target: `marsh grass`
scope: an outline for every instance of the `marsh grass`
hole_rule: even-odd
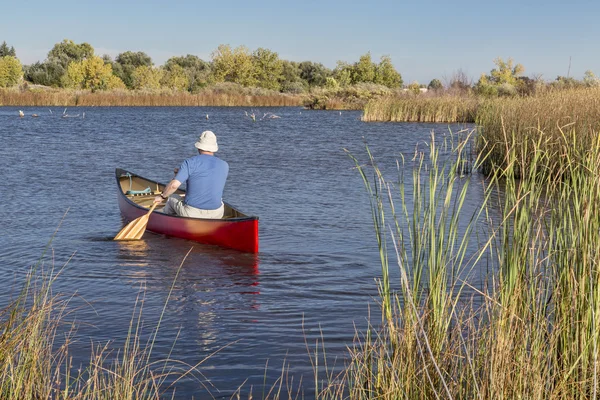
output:
[[[584,88],[578,89],[546,92],[535,97],[517,98],[499,98],[483,102],[478,109],[476,122],[480,129],[480,150],[491,154],[483,166],[484,172],[490,170],[491,166],[497,164],[507,166],[507,149],[515,149],[517,161],[513,172],[520,174],[529,167],[532,151],[532,142],[543,147],[545,152],[560,158],[572,157],[574,151],[591,148],[595,144],[597,134],[600,130],[600,88]],[[569,161],[565,159],[554,166],[568,165]],[[537,162],[537,167],[548,168],[547,164]]]
[[[77,335],[74,325],[68,323],[68,317],[72,309],[69,298],[53,293],[52,286],[61,273],[52,269],[45,271],[42,258],[28,274],[20,294],[0,314],[0,398],[13,399],[156,399],[174,396],[177,382],[184,378],[195,380],[210,393],[210,389],[198,368],[206,359],[195,365],[190,365],[170,359],[152,360],[152,349],[158,333],[164,310],[157,325],[146,342],[141,339],[147,336],[142,318],[143,290],[136,301],[127,335],[122,347],[116,348],[110,343],[92,343],[88,365],[73,365],[69,347]]]
[[[379,284],[381,319],[356,339],[351,351],[351,361],[343,377],[343,385],[352,399],[497,399],[501,398],[584,399],[598,398],[600,313],[600,154],[600,142],[597,138],[594,146],[583,148],[573,141],[566,156],[560,157],[541,140],[530,140],[527,157],[530,167],[517,176],[516,171],[525,156],[516,145],[505,146],[504,164],[494,164],[489,178],[482,187],[483,204],[475,211],[465,211],[464,204],[471,177],[460,177],[457,157],[440,160],[439,146],[432,140],[428,153],[419,153],[409,167],[399,162],[399,184],[386,180],[372,156],[369,168],[355,161],[370,196],[375,231],[381,257],[382,277]],[[493,266],[484,286],[476,288],[468,282],[472,272],[482,269],[484,264]],[[390,268],[399,268],[401,282],[390,282]],[[411,191],[405,190],[405,172],[412,169]],[[323,397],[334,397],[340,388],[333,386],[323,393]],[[486,160],[483,156],[475,162],[479,166]],[[454,151],[464,151],[464,145],[459,144]]]
[[[439,96],[409,95],[405,95],[399,96],[390,96],[372,100],[367,103],[364,109],[362,120],[368,122],[372,121],[391,122],[435,122],[462,123],[475,121],[475,117],[478,106],[481,100],[474,96],[455,96],[445,95]]]
[[[254,88],[244,88],[237,85],[219,85],[204,90],[196,94],[166,90],[160,91],[133,91],[121,90],[92,92],[83,90],[77,91],[62,89],[40,89],[26,90],[6,89],[0,90],[0,106],[257,106],[300,106],[303,102],[304,96],[286,94]]]

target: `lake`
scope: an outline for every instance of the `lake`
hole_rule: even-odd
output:
[[[3,177],[0,244],[2,248],[0,306],[8,303],[56,230],[56,236],[44,261],[44,268],[63,269],[53,291],[71,296],[72,313],[65,318],[77,323],[76,341],[71,347],[75,362],[87,363],[90,355],[90,341],[118,346],[125,340],[138,296],[143,296],[144,339],[150,336],[165,308],[152,359],[173,358],[198,367],[204,377],[184,380],[177,387],[177,398],[228,398],[239,388],[246,398],[250,391],[258,397],[275,383],[285,369],[289,387],[308,398],[314,397],[314,378],[309,353],[323,339],[330,368],[340,370],[356,332],[365,328],[370,306],[374,324],[378,319],[376,280],[382,272],[367,192],[359,174],[344,148],[366,164],[366,142],[381,168],[393,177],[400,154],[412,159],[416,146],[425,149],[433,129],[440,139],[463,127],[443,124],[361,123],[359,111],[311,111],[298,108],[228,108],[206,107],[182,108],[96,108],[25,107],[23,119],[18,117],[18,107],[0,107],[0,168]],[[212,130],[217,135],[220,149],[217,155],[229,163],[230,171],[223,199],[247,214],[260,216],[260,252],[256,256],[147,232],[140,242],[116,242],[111,239],[123,226],[118,208],[114,172],[117,166],[166,184],[183,159],[195,154],[194,143],[203,130]],[[481,185],[470,186],[466,207],[475,211],[482,201]],[[269,112],[281,118],[261,118]],[[245,114],[256,113],[256,123]]]

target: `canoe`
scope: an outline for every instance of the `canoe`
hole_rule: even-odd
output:
[[[250,253],[257,253],[259,248],[258,229],[258,217],[247,215],[225,202],[225,211],[223,219],[205,219],[174,216],[162,213],[160,205],[151,215],[146,229],[156,233],[195,241],[206,244],[215,245]],[[119,168],[115,172],[118,194],[118,201],[121,214],[127,223],[147,213],[156,195],[162,192],[165,185]],[[176,193],[185,197],[185,190],[180,189]]]

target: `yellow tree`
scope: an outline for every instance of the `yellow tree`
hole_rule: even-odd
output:
[[[22,66],[20,62],[16,57],[12,56],[5,56],[0,58],[0,87],[9,87],[17,85],[21,80],[23,73]]]
[[[189,77],[184,68],[179,65],[175,64],[176,65],[171,65],[169,69],[165,72],[160,82],[162,87],[174,90],[178,90],[182,91],[187,89],[189,85]]]
[[[113,75],[111,64],[105,63],[102,57],[94,56],[78,62],[71,62],[68,67],[63,79],[62,83],[64,87],[75,89],[90,89],[91,91],[111,89],[124,88],[125,86],[119,78]]]
[[[135,69],[132,74],[132,81],[134,89],[148,89],[152,90],[156,89],[160,89],[160,83],[164,73],[163,69],[159,69],[143,65],[145,66],[140,66]]]
[[[481,94],[490,96],[501,95],[515,95],[517,92],[517,88],[520,83],[519,78],[526,69],[520,64],[515,65],[513,59],[509,58],[505,61],[499,57],[494,60],[496,68],[490,71],[490,75],[482,74],[476,86],[477,91]]]
[[[253,59],[247,47],[241,46],[233,49],[228,45],[221,44],[212,54],[213,66],[213,74],[215,82],[233,82],[245,86],[255,86],[256,82],[254,71]]]

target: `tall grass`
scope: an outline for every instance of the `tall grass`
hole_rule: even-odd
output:
[[[372,157],[369,169],[356,162],[370,196],[376,236],[379,244],[383,277],[380,283],[382,323],[372,325],[351,350],[352,360],[340,384],[323,388],[322,397],[334,397],[342,384],[353,399],[465,399],[533,398],[540,399],[586,399],[598,397],[600,312],[600,138],[590,147],[583,148],[579,142],[572,142],[566,155],[559,157],[539,139],[528,142],[530,168],[518,178],[514,171],[524,155],[516,145],[506,147],[505,163],[493,165],[490,177],[482,187],[483,204],[475,211],[467,211],[464,206],[471,178],[459,175],[459,162],[440,160],[439,146],[432,141],[428,154],[422,153],[414,159],[410,192],[405,185],[405,164],[399,164],[399,184],[393,184],[385,178]],[[484,287],[475,287],[469,283],[470,274],[492,267]],[[389,276],[393,263],[400,269],[400,282],[391,282]],[[552,166],[551,171],[563,171],[568,175],[548,173],[540,166]],[[454,150],[461,153],[465,146],[460,143]],[[484,160],[483,155],[476,163],[479,167]]]
[[[20,293],[14,301],[0,313],[0,398],[9,399],[159,399],[173,394],[174,384],[184,377],[201,380],[202,376],[196,365],[186,365],[173,360],[157,361],[151,359],[152,348],[161,322],[146,343],[141,340],[146,334],[143,330],[142,310],[143,298],[139,298],[135,306],[127,335],[123,347],[116,349],[109,343],[97,343],[91,350],[89,364],[81,366],[73,365],[69,349],[70,343],[75,339],[76,331],[66,322],[71,309],[68,298],[52,292],[52,285],[60,274],[52,269],[44,271],[41,260],[29,273]]]
[[[515,147],[519,161],[515,172],[519,173],[528,167],[530,152],[530,142],[542,142],[547,152],[553,153],[558,157],[565,157],[574,148],[585,149],[595,144],[596,134],[600,129],[600,88],[587,88],[546,92],[539,96],[523,98],[499,98],[483,102],[478,109],[476,122],[480,127],[480,151],[491,153],[484,168],[488,171],[492,163],[507,165],[506,160],[507,148]]]
[[[256,89],[235,88],[235,90],[223,85],[194,94],[174,91],[131,91],[123,90],[90,92],[81,90],[77,91],[62,89],[29,90],[25,91],[4,89],[0,91],[0,106],[257,106],[299,106],[303,103],[304,97]]]
[[[425,96],[405,95],[403,96],[394,96],[371,100],[366,104],[362,118],[363,121],[402,122],[444,122],[455,123],[474,122],[478,105],[480,101],[477,97],[471,96]]]

